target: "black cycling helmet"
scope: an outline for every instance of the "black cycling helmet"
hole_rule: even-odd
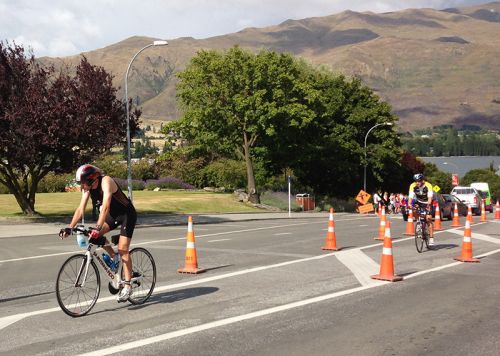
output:
[[[100,169],[94,166],[89,164],[86,164],[79,167],[76,173],[76,178],[75,176],[76,183],[81,184],[86,184],[90,187],[100,175],[101,177],[101,173]]]
[[[424,179],[424,175],[421,173],[417,173],[416,175],[415,173],[413,177],[414,181],[419,181]]]

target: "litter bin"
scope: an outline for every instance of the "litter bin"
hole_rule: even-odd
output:
[[[301,206],[302,210],[305,211],[314,210],[315,208],[315,201],[314,197],[310,196],[310,194],[304,193],[300,194],[296,194],[296,203]]]

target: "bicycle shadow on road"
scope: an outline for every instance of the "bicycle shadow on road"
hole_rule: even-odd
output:
[[[145,304],[136,306],[130,306],[128,310],[137,310],[146,307],[150,305],[164,303],[172,303],[209,294],[216,292],[220,289],[219,288],[213,287],[199,287],[197,288],[190,288],[179,290],[166,292],[157,294],[153,294],[150,298]]]
[[[431,251],[433,251],[445,249],[452,249],[458,247],[458,245],[456,244],[436,244],[432,247]]]

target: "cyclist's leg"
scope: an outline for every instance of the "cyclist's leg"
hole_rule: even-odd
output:
[[[113,218],[109,215],[106,218],[105,222],[102,227],[101,231],[103,235],[116,228],[116,223]],[[103,248],[110,256],[113,260],[115,253],[111,245],[109,245],[109,242],[106,237],[106,244]]]
[[[124,216],[121,222],[121,229],[119,241],[118,246],[118,250],[120,254],[121,258],[123,262],[124,282],[130,282],[132,275],[132,262],[130,257],[129,250],[131,240],[135,227],[137,216],[135,210],[128,212],[128,214]],[[130,284],[126,284],[125,287],[130,289]]]

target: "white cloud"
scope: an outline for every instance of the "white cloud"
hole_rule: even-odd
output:
[[[485,2],[480,0],[382,0],[375,1],[355,0],[236,0],[144,0],[140,2],[132,0],[0,0],[0,15],[2,19],[2,40],[15,40],[20,44],[32,46],[36,56],[59,56],[72,55],[109,45],[135,35],[169,39],[185,36],[204,38],[238,31],[246,27],[261,27],[274,25],[289,19],[298,19],[315,16],[326,16],[346,10],[382,12],[395,11],[405,8],[417,8],[426,7],[439,8],[463,6]]]

